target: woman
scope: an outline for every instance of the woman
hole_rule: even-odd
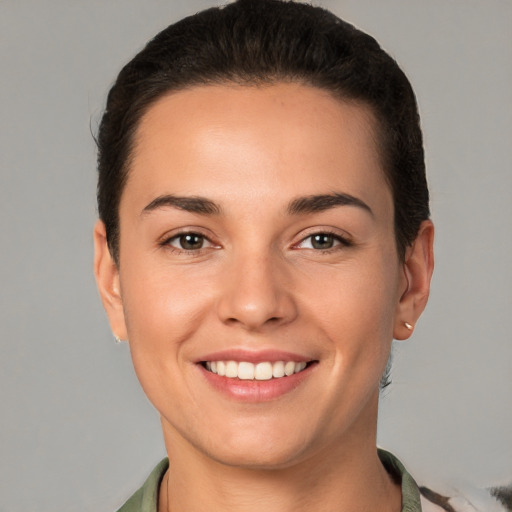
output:
[[[429,213],[421,134],[414,94],[404,74],[374,40],[324,10],[302,4],[272,0],[241,0],[223,8],[204,11],[163,30],[122,70],[110,92],[99,132],[98,222],[95,229],[95,272],[100,292],[115,338],[128,340],[136,373],[146,394],[160,414],[168,458],[157,467],[145,484],[120,510],[169,511],[377,510],[387,512],[422,510],[417,485],[394,455],[375,449],[379,389],[386,384],[391,339],[408,339],[426,304],[433,266],[433,228]]]

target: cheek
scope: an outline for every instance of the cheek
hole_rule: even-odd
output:
[[[382,257],[372,259],[371,264],[365,261],[356,262],[337,269],[329,268],[318,268],[315,273],[311,273],[308,282],[303,281],[302,303],[307,322],[319,326],[324,337],[329,340],[333,350],[333,366],[337,368],[343,382],[347,379],[355,379],[358,373],[368,376],[369,372],[374,376],[371,380],[378,382],[386,364],[393,336],[394,316],[399,297],[398,285],[399,267],[398,263],[391,265]],[[391,258],[387,261],[396,261]]]
[[[126,271],[126,280],[121,275],[121,282],[123,297],[123,303],[128,331],[132,342],[137,343],[144,341],[146,343],[180,344],[200,323],[209,310],[208,305],[211,300],[210,286],[203,282],[199,285],[198,280],[191,276],[187,278],[180,278],[180,272],[159,271],[154,269],[146,272],[142,271],[130,272],[129,267]]]
[[[309,271],[307,277],[302,279],[300,295],[305,308],[314,309],[324,325],[334,330],[342,324],[347,328],[362,330],[368,329],[388,333],[392,332],[393,318],[398,299],[398,265],[389,265],[384,258],[379,257],[369,260],[351,261],[337,267],[317,266]]]
[[[198,329],[209,322],[205,318],[212,309],[208,306],[211,301],[208,291],[210,287],[199,288],[187,279],[178,279],[179,274],[158,271],[153,267],[149,272],[144,266],[132,267],[126,265],[121,276],[122,294],[131,355],[135,372],[148,398],[159,411],[165,410],[170,398],[175,408],[180,402],[180,395],[187,392],[183,385],[182,375],[190,369],[190,357],[186,356],[195,348],[189,341],[195,339]]]

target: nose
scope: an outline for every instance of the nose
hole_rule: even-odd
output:
[[[218,316],[223,323],[238,325],[249,331],[258,331],[272,326],[283,325],[293,321],[297,315],[297,307],[293,297],[291,277],[285,268],[286,262],[278,261],[270,255],[252,255],[245,253],[231,262],[222,278],[221,293],[218,303]]]

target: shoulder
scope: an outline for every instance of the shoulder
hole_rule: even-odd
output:
[[[143,489],[142,487],[134,493],[124,504],[117,512],[141,512],[142,501]]]
[[[402,497],[402,512],[422,512],[419,489],[415,481],[398,458],[388,451],[378,448],[378,455],[382,463],[386,470],[401,487]],[[426,512],[438,512],[434,510]]]
[[[423,512],[440,512],[444,511],[453,512],[512,512],[512,486],[506,487],[484,489],[480,488],[472,487],[468,485],[449,486],[442,491],[434,490],[425,486],[420,487],[422,508]]]
[[[378,448],[379,457],[386,469],[396,480],[401,482],[402,492],[402,512],[512,512],[512,485],[486,488],[480,488],[463,484],[454,485],[450,484],[443,485],[441,490],[437,485],[431,488],[424,485],[418,486],[412,477],[407,471],[399,459],[389,452]]]
[[[158,495],[160,484],[169,464],[167,458],[165,458],[155,467],[144,483],[125,503],[117,512],[157,512]]]

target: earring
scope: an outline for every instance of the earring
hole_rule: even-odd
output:
[[[120,339],[117,335],[114,335],[115,342],[118,344],[123,342],[125,340]]]
[[[404,323],[405,327],[409,330],[412,331],[413,329],[413,325],[409,324],[411,323],[405,322]]]

